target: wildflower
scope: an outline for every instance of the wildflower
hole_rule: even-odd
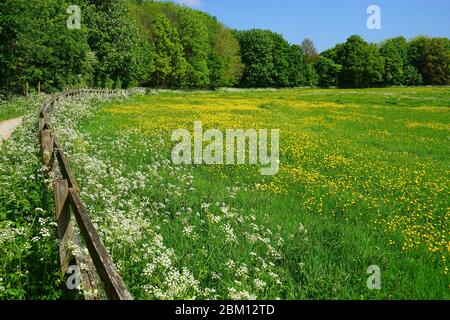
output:
[[[228,289],[229,293],[229,296],[231,300],[256,300],[257,298],[257,296],[249,293],[250,292],[244,291],[238,291],[234,288],[230,288]]]
[[[266,287],[267,283],[259,279],[255,279],[254,282],[254,284],[257,290],[262,290]]]
[[[201,207],[203,210],[207,210],[210,206],[210,204],[208,203],[203,203],[201,206]]]
[[[193,231],[193,227],[191,226],[186,226],[183,228],[183,232],[186,236],[190,236],[191,235]]]
[[[235,266],[235,262],[233,260],[229,259],[226,264],[227,268],[229,269],[233,269]]]
[[[224,227],[225,235],[227,242],[237,242],[237,238],[235,234],[233,229],[230,224],[227,223]]]
[[[244,264],[238,268],[236,272],[236,275],[239,277],[247,277],[248,273],[248,269],[246,265]]]

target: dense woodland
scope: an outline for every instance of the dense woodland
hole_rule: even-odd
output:
[[[450,85],[450,38],[441,38],[418,37],[410,40],[401,37],[389,39],[379,44],[372,44],[357,36],[351,36],[347,41],[319,54],[311,40],[306,39],[300,44],[290,44],[280,35],[268,30],[255,30],[239,31],[230,29],[208,14],[168,2],[117,0],[2,0],[0,4],[0,93],[23,93],[28,82],[31,91],[39,85],[44,92],[53,92],[76,86],[123,88],[139,85],[161,88],[206,89],[221,87],[288,87],[309,86],[355,88],[388,86],[441,85]],[[72,3],[81,7],[81,29],[69,29],[66,24],[68,17],[67,9]]]

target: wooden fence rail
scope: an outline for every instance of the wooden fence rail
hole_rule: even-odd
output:
[[[55,214],[60,245],[60,254],[61,270],[64,275],[70,266],[77,265],[85,299],[94,300],[107,298],[113,300],[129,300],[133,299],[102,242],[88,214],[79,194],[80,190],[61,146],[52,132],[47,112],[49,107],[61,99],[87,93],[105,95],[109,97],[132,94],[138,92],[146,92],[141,88],[127,90],[103,90],[85,89],[68,91],[52,96],[44,101],[39,111],[39,134],[41,146],[43,165],[53,172],[59,172],[60,176],[54,183]],[[89,254],[85,253],[75,228],[77,226]]]

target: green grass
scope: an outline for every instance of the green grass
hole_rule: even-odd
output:
[[[28,98],[19,97],[15,97],[5,101],[0,101],[0,122],[5,120],[17,118],[29,113],[32,111],[35,111],[33,104],[34,99],[36,99],[32,97]]]
[[[41,100],[37,99],[22,99],[18,98],[0,106],[0,115],[8,118],[20,115],[25,115],[23,123],[18,126],[10,139],[0,143],[0,300],[6,299],[11,300],[48,300],[57,299],[69,296],[62,291],[63,279],[60,272],[59,255],[59,247],[55,225],[53,206],[53,194],[46,184],[46,174],[42,168],[37,129],[36,112]]]
[[[75,123],[80,129],[78,135],[66,134],[63,139],[84,192],[83,197],[104,241],[135,298],[192,298],[327,299],[449,299],[450,220],[448,195],[449,167],[449,87],[438,88],[402,88],[359,90],[258,90],[203,92],[160,92],[154,95],[105,104],[92,114],[87,114]],[[281,130],[281,168],[275,177],[262,177],[254,166],[174,166],[168,161],[172,147],[171,132],[178,127],[192,130],[195,120],[201,120],[205,128],[264,128]],[[366,269],[377,264],[382,272],[382,290],[368,290]],[[67,107],[60,117],[76,118],[77,109]]]

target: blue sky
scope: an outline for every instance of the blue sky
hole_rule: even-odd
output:
[[[270,29],[283,35],[289,42],[298,44],[306,37],[312,38],[320,52],[343,41],[353,34],[358,34],[371,42],[378,42],[390,37],[401,35],[410,38],[419,35],[450,37],[450,0],[310,0],[306,1],[300,0],[173,0],[174,2],[183,3],[193,8],[208,12],[216,17],[227,26],[238,29],[246,29],[257,28]],[[381,10],[381,30],[369,30],[365,24],[369,16],[366,12],[369,5],[378,5]]]

